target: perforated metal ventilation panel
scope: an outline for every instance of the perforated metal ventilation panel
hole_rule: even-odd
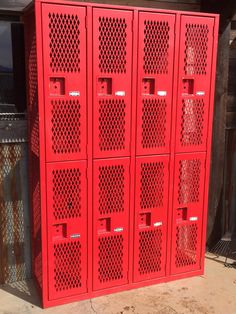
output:
[[[125,169],[123,165],[115,165],[99,166],[99,183],[98,187],[99,191],[99,210],[100,214],[107,214],[117,212],[122,212],[125,210],[124,207],[125,200],[124,199],[125,195],[124,191],[125,187]]]
[[[209,37],[209,29],[208,25],[203,23],[200,24],[192,22],[194,23],[186,23],[185,26],[185,59],[184,57],[185,63],[184,69],[186,75],[207,75],[207,61],[209,63],[207,50],[209,49],[208,45]]]
[[[80,48],[81,50],[80,41],[80,17],[76,13],[74,14],[51,12],[48,14],[49,22],[48,26],[49,28],[49,34],[50,42],[49,40],[50,54],[50,66],[53,72],[80,72]]]
[[[54,289],[59,292],[66,290],[72,291],[71,290],[80,288],[82,285],[81,276],[82,278],[82,269],[83,265],[81,265],[81,245],[80,241],[72,241],[71,242],[67,242],[55,244],[54,245]]]
[[[143,67],[145,74],[168,74],[168,69],[169,63],[168,65],[170,43],[169,42],[170,38],[169,34],[170,28],[168,21],[158,21],[150,19],[144,20],[144,62]]]
[[[156,208],[163,207],[164,203],[164,188],[165,170],[164,168],[165,166],[163,162],[156,162],[143,162],[141,165],[141,184],[140,207],[142,209],[151,209]]]
[[[166,124],[167,120],[167,104],[165,99],[144,99],[142,102],[142,136],[141,143],[143,148],[156,148],[165,147],[167,144],[166,132],[167,126]]]
[[[99,246],[98,250],[99,250],[98,268],[99,278],[98,278],[101,283],[108,282],[115,282],[124,278],[124,262],[123,258],[124,254],[124,246],[123,244],[124,240],[122,235],[116,235],[112,236],[103,237],[99,239]]]
[[[57,169],[52,171],[53,179],[53,211],[54,219],[56,220],[80,217],[81,215],[81,174],[80,169],[76,168],[69,169]]]
[[[162,254],[164,254],[163,250],[162,249],[162,230],[160,229],[155,229],[157,230],[144,231],[140,231],[139,236],[139,268],[138,268],[140,275],[149,274],[155,273],[161,271],[161,270],[164,265],[162,265]]]
[[[177,226],[176,243],[175,262],[176,268],[189,266],[196,265],[197,261],[197,244],[199,240],[198,239],[198,225],[196,224],[183,224],[185,225],[181,225]]]
[[[99,127],[98,131],[99,145],[100,151],[112,151],[113,153],[120,150],[124,150],[126,142],[125,139],[127,135],[126,132],[126,127],[127,119],[126,115],[127,107],[123,99],[119,100],[103,100],[99,101]]]
[[[178,194],[178,200],[179,204],[183,204],[199,202],[200,187],[201,165],[201,160],[197,159],[192,159],[190,160],[183,160],[179,161],[179,173]]]
[[[100,41],[99,50],[99,68],[102,73],[115,73],[117,74],[122,73],[126,73],[126,67],[127,59],[126,61],[127,49],[127,22],[125,18],[111,17],[103,16],[102,13],[99,19],[99,43]]]

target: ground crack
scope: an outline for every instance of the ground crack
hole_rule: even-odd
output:
[[[90,303],[92,311],[97,314],[97,312],[94,307],[92,301],[92,299],[90,299]]]

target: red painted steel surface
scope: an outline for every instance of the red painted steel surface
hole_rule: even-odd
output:
[[[131,88],[132,50],[132,12],[117,10],[93,9],[93,79],[94,87],[93,91],[94,95],[93,105],[94,111],[94,130],[93,137],[94,157],[128,156],[130,153],[130,148]]]
[[[130,173],[129,170],[130,158],[113,158],[115,159],[99,160],[94,161],[94,195],[93,199],[94,203],[93,214],[94,237],[93,248],[93,286],[95,290],[102,289],[119,285],[124,284],[128,282],[128,263],[129,241],[129,196],[130,192],[129,177]]]
[[[49,262],[48,266],[49,276],[49,299],[54,299],[86,292],[87,270],[87,192],[86,161],[74,162],[60,162],[47,164],[47,190],[48,246],[48,256]]]
[[[174,274],[182,272],[186,272],[192,270],[200,269],[201,247],[202,220],[203,214],[204,189],[205,173],[205,163],[206,153],[192,153],[190,154],[180,154],[176,155],[175,160],[174,189],[173,212],[172,239],[171,273]]]
[[[174,45],[175,15],[167,14],[146,13],[142,12],[139,15],[139,32],[138,61],[137,116],[137,155],[154,154],[159,154],[168,153],[170,149],[171,115],[172,105],[172,91],[173,67]]]
[[[177,113],[176,140],[176,151],[179,152],[205,151],[207,142],[208,120],[210,93],[210,88],[212,64],[212,58],[213,38],[212,34],[215,20],[211,18],[207,19],[200,17],[192,17],[191,20],[186,16],[182,16],[180,32],[181,32],[180,41],[179,78]]]
[[[182,12],[75,2],[37,0],[25,13],[26,37],[26,60],[28,76],[28,101],[30,144],[31,192],[31,200],[33,211],[33,271],[42,295],[43,306],[46,307],[123,290],[203,274],[210,161],[210,154],[217,44],[218,16],[201,13]]]
[[[42,20],[43,28],[43,41],[45,93],[45,105],[46,127],[45,133],[46,137],[46,161],[77,160],[86,158],[87,132],[87,124],[86,77],[86,32],[85,23],[86,9],[82,7],[78,8],[70,6],[48,5],[43,5],[43,12]]]
[[[169,156],[150,156],[146,157],[138,157],[136,160],[136,170],[135,211],[136,218],[135,227],[134,263],[134,280],[136,281],[147,280],[153,278],[164,277],[166,270],[166,255],[167,233],[167,218],[168,200],[169,178]]]

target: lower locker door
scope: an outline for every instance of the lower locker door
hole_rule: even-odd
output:
[[[134,251],[134,282],[161,277],[165,275],[166,269],[167,225],[168,190],[169,182],[169,156],[152,156],[150,157],[140,157],[136,159],[136,171],[135,208],[135,218]]]
[[[86,161],[68,162],[47,164],[47,205],[48,227],[48,255],[49,299],[57,299],[78,294],[85,293],[87,290],[86,284],[87,280],[87,190],[86,167]]]
[[[93,289],[96,290],[122,285],[128,283],[128,255],[129,247],[128,243],[129,239],[129,168],[130,161],[129,158],[119,158],[115,159],[99,160],[94,161],[93,169],[94,173],[94,189],[93,226],[94,230],[93,235]]]
[[[202,229],[203,207],[205,172],[205,153],[192,153],[190,154],[182,154],[176,155],[175,160],[174,192],[174,198],[172,236],[172,246],[171,269],[171,274],[176,274],[200,269],[201,250],[203,245],[202,240]]]

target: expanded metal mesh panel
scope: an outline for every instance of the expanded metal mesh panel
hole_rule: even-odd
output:
[[[3,143],[5,144],[0,144],[0,266],[0,285],[3,284],[24,280],[30,277],[30,265],[31,253],[28,245],[29,241],[29,233],[27,232],[30,224],[28,219],[29,215],[28,200],[28,188],[25,181],[25,174],[27,171],[27,147],[25,143],[11,144]]]
[[[201,160],[197,159],[194,159],[190,160],[183,160],[179,161],[179,173],[178,194],[178,200],[179,204],[183,204],[199,202],[200,192],[200,186],[201,164]]]
[[[125,18],[117,18],[113,17],[99,16],[99,43],[100,41],[99,50],[99,67],[102,73],[114,73],[118,74],[121,73],[126,73],[126,66],[127,60],[126,62],[127,49],[126,51],[127,43],[127,33],[126,31],[127,27],[127,23]]]
[[[169,40],[170,38],[169,34],[170,28],[168,21],[162,21],[148,20],[148,19],[144,21],[144,60],[143,69],[146,74],[168,74],[168,68],[169,50],[170,44]]]
[[[150,209],[155,208],[162,207],[164,203],[163,198],[164,200],[164,163],[162,162],[145,162],[141,164],[141,188],[140,205],[141,209]]]
[[[197,263],[197,244],[199,240],[198,239],[198,225],[193,223],[194,224],[186,224],[181,226],[181,225],[177,226],[176,242],[175,263],[176,267],[184,267],[194,265]]]
[[[81,272],[83,265],[81,265],[81,245],[80,241],[70,241],[72,242],[59,243],[54,245],[54,274],[53,278],[54,280],[53,285],[54,283],[54,288],[58,293],[64,290],[79,289],[82,285],[81,278],[83,273]]]
[[[165,147],[167,143],[166,142],[166,132],[167,124],[166,126],[167,118],[166,120],[167,110],[167,104],[165,99],[144,99],[142,102],[142,138],[141,142],[144,149],[149,148],[147,149],[154,148]]]
[[[76,153],[81,151],[81,126],[80,119],[81,115],[80,108],[80,104],[78,100],[66,100],[68,101],[60,100],[55,100],[51,102],[52,121],[52,149],[55,154],[59,154]]]
[[[126,141],[125,142],[126,132],[126,113],[127,109],[124,100],[116,100],[103,100],[99,101],[99,147],[101,151],[114,151],[121,150],[125,149]]]
[[[100,214],[107,214],[115,212],[124,212],[124,207],[125,199],[124,201],[125,193],[124,195],[125,181],[125,170],[123,165],[103,166],[99,167],[99,182],[98,186],[99,190],[99,210]]]
[[[101,283],[120,280],[124,277],[124,265],[123,267],[124,246],[123,244],[124,240],[122,235],[117,235],[113,236],[104,237],[99,239],[99,249],[98,247],[99,253],[98,266],[99,280]]]
[[[67,14],[52,12],[48,14],[49,20],[48,28],[49,26],[50,50],[50,66],[53,72],[80,72],[80,18],[75,14]]]
[[[203,143],[203,137],[204,119],[205,113],[204,115],[205,107],[204,100],[202,99],[184,99],[182,103],[182,110],[181,137],[181,143],[183,146],[200,145]]]
[[[207,71],[208,53],[207,55],[209,36],[209,28],[207,24],[187,23],[185,25],[185,59],[184,57],[185,63],[184,69],[186,75],[206,75]]]
[[[162,254],[165,252],[162,252],[162,230],[157,229],[155,230],[145,231],[141,231],[139,235],[139,266],[138,270],[141,275],[146,274],[148,274],[158,272],[162,269]]]
[[[52,174],[53,176],[53,214],[55,219],[63,219],[80,217],[81,215],[81,171],[77,168],[73,168],[69,169],[63,169],[53,170]]]

